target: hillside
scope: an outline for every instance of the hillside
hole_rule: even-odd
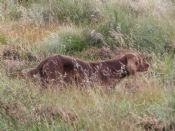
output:
[[[175,53],[175,0],[0,0],[0,130],[18,130],[40,131],[65,130],[86,130],[93,131],[97,130],[104,131],[117,130],[121,131],[162,130],[175,130]],[[17,75],[19,71],[34,67],[42,60],[47,57],[54,54],[62,54],[78,58],[89,61],[104,60],[113,58],[121,52],[134,51],[140,52],[152,58],[150,65],[149,71],[125,78],[121,82],[117,83],[115,89],[107,90],[98,85],[84,90],[76,88],[76,85],[70,85],[65,89],[54,88],[42,89],[39,78],[29,79],[24,78]]]

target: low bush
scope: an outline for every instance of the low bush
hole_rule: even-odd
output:
[[[37,45],[38,46],[36,52],[38,52],[42,54],[47,55],[56,53],[69,54],[74,54],[74,53],[82,51],[84,48],[88,47],[86,40],[85,42],[85,37],[83,35],[82,30],[77,28],[71,27],[63,27],[65,28],[60,28],[61,31],[56,33],[52,33],[52,34],[40,42],[39,41],[39,46]]]

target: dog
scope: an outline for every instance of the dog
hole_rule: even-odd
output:
[[[23,72],[23,75],[28,77],[32,77],[38,74],[41,79],[42,85],[46,86],[48,84],[51,82],[58,82],[62,81],[65,83],[74,83],[77,85],[82,85],[86,83],[98,83],[102,85],[110,85],[112,81],[120,80],[130,75],[134,75],[138,72],[143,72],[148,70],[149,66],[147,62],[145,57],[141,54],[137,53],[127,53],[123,55],[122,55],[118,58],[111,59],[107,60],[90,62],[67,56],[61,55],[57,55],[51,56],[42,61],[37,67],[30,70],[26,72]]]

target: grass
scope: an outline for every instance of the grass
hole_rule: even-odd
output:
[[[15,113],[17,113],[19,109],[13,109],[14,114],[12,116],[8,116],[8,114],[4,113],[1,107],[1,122],[6,121],[3,125],[5,130],[10,129],[14,129],[19,130],[19,129],[40,130],[64,130],[62,129],[71,130],[73,129],[78,130],[83,130],[87,129],[92,130],[116,130],[114,129],[125,130],[127,129],[132,130],[141,130],[141,127],[137,126],[138,117],[143,117],[144,120],[144,115],[155,115],[156,119],[171,122],[171,120],[174,120],[174,104],[173,99],[174,93],[173,89],[165,89],[162,87],[160,87],[158,81],[147,78],[143,76],[137,80],[137,84],[144,84],[140,88],[130,89],[125,88],[126,81],[122,82],[117,90],[106,91],[99,88],[95,89],[91,89],[83,91],[76,89],[76,87],[72,88],[65,89],[61,91],[57,90],[55,91],[47,89],[47,90],[41,92],[37,84],[27,80],[15,79],[10,80],[9,78],[1,74],[1,92],[0,96],[4,103],[10,103],[11,107],[16,102],[21,103],[18,105],[24,106],[27,110],[25,115],[33,110],[40,105],[48,105],[62,107],[73,110],[75,111],[79,118],[79,122],[74,125],[67,123],[62,120],[57,119],[51,118],[45,119],[38,116],[38,120],[32,120],[32,118],[27,118],[30,120],[27,122],[22,122],[15,117]],[[143,78],[147,80],[143,83]],[[10,125],[6,125],[8,120]],[[132,78],[127,79],[132,81]],[[4,114],[7,117],[3,117]]]
[[[67,27],[61,27],[58,29],[62,31],[61,32],[59,31],[51,34],[47,37],[45,38],[33,47],[35,50],[41,54],[47,55],[56,53],[69,54],[73,54],[79,52],[80,52],[84,49],[87,48],[88,44],[87,44],[85,36],[82,34],[82,30],[80,27],[80,29],[73,27],[69,27],[69,26]]]
[[[26,1],[16,4],[9,0],[5,4],[0,1],[0,11],[2,12],[0,16],[0,77],[0,129],[5,130],[61,130],[98,130],[102,131],[111,130],[122,130],[137,131],[149,129],[153,130],[156,128],[161,129],[164,127],[168,130],[170,125],[174,127],[175,115],[175,111],[174,68],[174,39],[175,31],[174,26],[175,22],[174,7],[174,1],[170,0],[166,1],[162,0],[141,0],[136,2],[129,0],[111,0],[107,1],[95,0],[54,0],[50,1],[44,0],[32,0]],[[6,72],[7,68],[2,57],[3,51],[8,47],[18,46],[22,48],[14,48],[15,52],[20,52],[21,59],[27,63],[24,67],[33,67],[42,59],[53,54],[62,54],[74,56],[87,60],[98,60],[102,58],[98,50],[105,46],[103,43],[107,44],[113,54],[118,53],[118,49],[136,50],[150,55],[152,58],[151,66],[148,72],[141,74],[135,77],[126,78],[116,85],[115,89],[110,90],[106,90],[97,85],[91,89],[79,90],[73,85],[68,86],[68,88],[62,90],[56,89],[41,89],[40,83],[38,79],[26,79],[14,77],[9,77]],[[74,122],[66,120],[71,118],[69,111],[72,112],[73,116],[77,116],[78,120]],[[36,61],[31,61],[28,57],[29,52],[36,57]],[[38,108],[42,106],[44,110]]]
[[[7,39],[5,35],[1,33],[0,34],[0,44],[4,45],[5,44],[7,43]]]

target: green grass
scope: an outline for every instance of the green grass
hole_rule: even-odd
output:
[[[0,44],[3,45],[7,44],[7,39],[5,35],[1,33],[0,34]]]
[[[143,130],[142,126],[139,126],[142,122],[141,118],[146,120],[146,116],[152,117],[160,121],[166,122],[168,124],[175,120],[174,101],[175,90],[170,86],[166,83],[173,81],[170,74],[166,80],[167,81],[162,81],[162,76],[153,71],[160,66],[156,66],[158,63],[161,65],[167,65],[168,60],[168,56],[164,56],[165,61],[158,62],[153,58],[155,66],[148,73],[137,76],[135,82],[135,78],[131,77],[124,80],[117,84],[116,89],[110,90],[105,90],[101,87],[97,86],[93,89],[78,90],[74,85],[69,88],[62,90],[54,89],[56,90],[48,89],[42,90],[38,80],[35,81],[31,80],[27,80],[20,78],[10,78],[5,75],[5,71],[1,69],[0,78],[0,102],[6,104],[10,108],[12,108],[11,112],[7,113],[4,109],[1,104],[0,108],[1,116],[0,114],[1,120],[0,121],[1,129],[8,130],[21,130],[25,129],[32,130],[87,130],[85,129],[94,130],[127,130]],[[43,116],[33,116],[29,115],[35,108],[41,105],[47,105],[47,106],[64,108],[69,110],[73,110],[77,114],[79,119],[77,123],[73,124],[67,122],[63,119],[55,115],[42,117]],[[24,114],[18,118],[17,113]],[[168,71],[158,71],[161,73],[165,73]],[[21,111],[21,107],[25,109],[25,112]],[[27,122],[21,118],[27,118]],[[151,72],[156,75],[150,76]]]
[[[87,44],[85,36],[82,34],[82,30],[80,27],[79,29],[74,27],[60,27],[59,31],[60,30],[62,31],[54,33],[53,33],[49,36],[46,38],[45,38],[37,44],[37,49],[35,45],[32,49],[41,54],[47,55],[56,53],[69,54],[73,54],[79,52],[80,52],[84,49],[88,47],[88,42]]]
[[[80,24],[84,23],[87,24],[92,21],[92,15],[96,15],[95,14],[97,11],[96,7],[97,5],[95,1],[91,0],[85,0],[87,1],[81,0],[76,0],[72,1],[68,0],[61,1],[63,0],[53,0],[55,1],[51,2],[53,10],[53,15],[57,17],[59,21],[60,20],[64,20],[62,21],[65,22],[71,23],[71,22],[75,24]]]
[[[116,130],[114,129],[125,130],[127,129],[132,130],[140,130],[141,127],[137,127],[137,117],[144,117],[144,115],[154,115],[159,120],[165,121],[170,123],[174,118],[174,89],[165,89],[160,87],[158,81],[145,78],[147,80],[141,88],[135,89],[125,89],[124,86],[126,81],[121,83],[120,88],[113,90],[109,91],[101,90],[100,88],[81,91],[74,87],[67,89],[61,91],[57,90],[54,91],[47,89],[41,92],[40,87],[36,84],[31,81],[19,79],[10,79],[2,74],[1,75],[1,83],[0,81],[1,91],[0,95],[1,97],[1,102],[10,103],[10,106],[16,102],[23,107],[24,107],[28,110],[24,114],[25,117],[35,108],[40,105],[50,105],[54,107],[62,107],[73,110],[78,114],[79,120],[75,125],[65,122],[60,118],[57,119],[53,118],[49,118],[45,119],[40,116],[37,116],[37,121],[29,117],[29,122],[22,122],[14,116],[10,116],[0,107],[1,113],[1,129],[10,130],[14,129],[19,130],[25,129],[32,130],[83,130],[87,129],[94,130]],[[139,79],[137,84],[142,83],[144,77]],[[19,109],[17,107],[12,110],[14,112],[18,112]]]

